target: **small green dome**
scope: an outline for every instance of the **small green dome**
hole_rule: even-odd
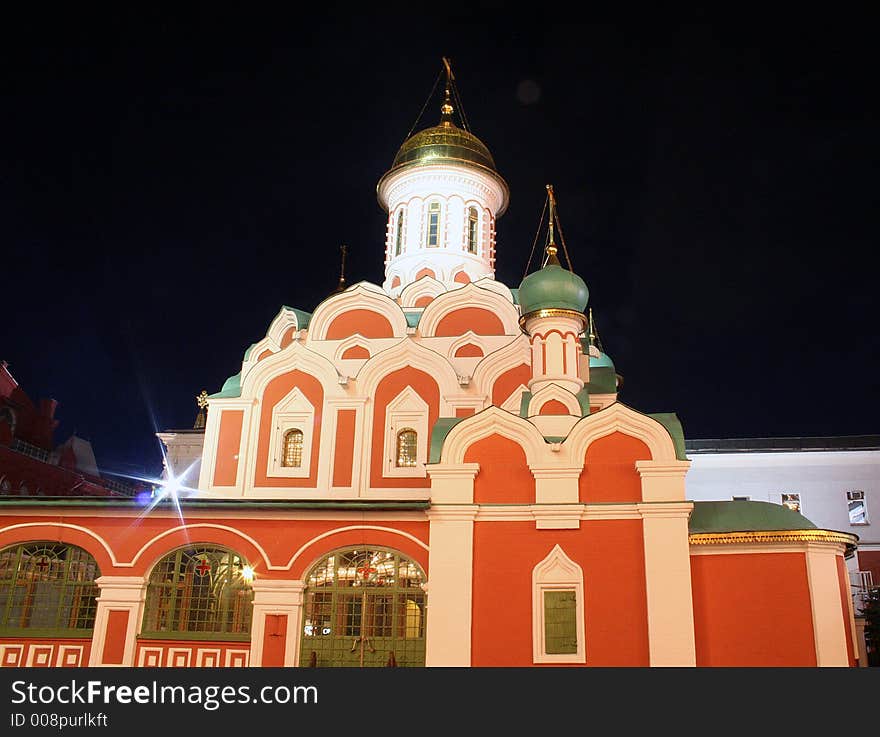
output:
[[[612,359],[605,353],[600,351],[600,357],[596,357],[590,356],[589,361],[589,366],[591,369],[596,368],[609,368],[613,370],[615,369]]]
[[[589,292],[585,283],[579,276],[564,268],[552,257],[550,262],[543,268],[526,276],[520,285],[518,295],[522,315],[542,309],[564,309],[583,313],[588,302]]]

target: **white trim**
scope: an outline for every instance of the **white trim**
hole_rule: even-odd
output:
[[[544,559],[533,568],[532,576],[533,663],[586,663],[584,601],[584,577],[582,568],[565,554],[557,543]],[[576,598],[576,625],[577,649],[575,653],[557,654],[546,653],[545,630],[545,615],[544,594],[549,591],[574,591]]]
[[[394,478],[408,477],[413,478],[424,478],[426,473],[428,426],[429,406],[411,386],[407,386],[386,406],[383,466],[383,476]],[[396,465],[398,433],[407,428],[414,430],[417,436],[416,465],[411,467],[400,467]]]
[[[551,383],[543,387],[533,394],[529,402],[526,415],[530,418],[540,416],[540,409],[548,402],[552,400],[558,401],[564,405],[568,411],[568,414],[580,418],[583,414],[582,409],[576,395],[569,390],[556,383]]]
[[[521,335],[518,320],[520,316],[515,305],[499,293],[477,286],[475,281],[436,297],[425,309],[419,322],[419,333],[425,337],[434,337],[439,324],[447,315],[464,308],[474,307],[491,312],[498,317],[502,324],[505,335]]]
[[[266,471],[267,477],[294,478],[308,478],[310,474],[312,442],[313,442],[315,407],[310,403],[300,388],[296,386],[272,408],[271,426]],[[287,433],[292,430],[299,430],[303,436],[301,465],[297,467],[284,466],[283,461]]]
[[[310,320],[308,341],[326,340],[328,329],[336,318],[349,311],[360,310],[377,313],[387,319],[391,326],[393,337],[405,338],[407,323],[401,307],[383,291],[380,293],[359,284],[340,293],[332,295],[319,304]]]

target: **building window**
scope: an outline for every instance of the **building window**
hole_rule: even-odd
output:
[[[560,546],[556,545],[546,558],[535,566],[532,572],[533,632],[533,663],[586,663],[584,605],[584,577],[582,568],[567,556]]]
[[[781,496],[782,505],[795,512],[801,513],[801,502],[799,493],[783,493]]]
[[[476,208],[470,207],[468,211],[468,229],[467,234],[468,252],[475,254],[477,253],[478,240],[478,213]]]
[[[397,433],[397,441],[396,446],[397,450],[396,457],[396,467],[415,467],[417,463],[417,432],[411,428],[405,428]]]
[[[404,221],[404,211],[402,210],[398,213],[396,225],[395,250],[395,256],[401,256],[403,245]]]
[[[850,525],[863,525],[868,524],[864,494],[862,490],[847,491],[847,496],[849,519]]]
[[[252,570],[238,554],[225,548],[193,546],[177,550],[165,556],[154,568],[147,589],[142,636],[176,638],[249,640],[252,611]]]
[[[292,468],[300,468],[302,465],[303,445],[304,439],[303,432],[298,429],[292,429],[285,433],[284,440],[282,466]]]
[[[544,590],[544,633],[545,653],[550,654],[577,654],[577,648],[577,598],[575,589],[568,590]]]
[[[427,247],[436,247],[439,243],[440,215],[440,202],[430,202],[428,210]]]
[[[101,575],[96,562],[88,552],[78,547],[55,542],[33,542],[13,546],[0,552],[0,629],[6,634],[26,634],[30,636],[82,636],[91,634],[96,616],[98,588],[94,580]]]
[[[750,501],[750,497],[748,496],[733,496],[732,499],[734,501]]]

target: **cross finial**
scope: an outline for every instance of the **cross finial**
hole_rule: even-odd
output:
[[[200,394],[196,398],[197,404],[200,409],[205,409],[209,404],[208,400],[208,396],[207,391],[203,389]]]
[[[545,249],[547,257],[545,264],[558,264],[557,251],[554,235],[554,227],[556,203],[552,184],[546,184],[548,195],[550,211],[549,218],[549,232],[548,243]]]
[[[442,58],[446,73],[445,93],[444,102],[441,108],[441,123],[451,123],[454,110],[451,100],[451,90],[454,77],[451,68],[450,61],[445,57]]]
[[[339,283],[338,287],[338,291],[344,291],[345,281],[344,273],[345,267],[345,261],[347,250],[347,246],[343,244],[340,248],[341,252],[341,261]]]

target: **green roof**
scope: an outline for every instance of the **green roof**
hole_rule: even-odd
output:
[[[411,327],[417,327],[421,317],[423,311],[404,311],[405,318],[408,326]]]
[[[617,392],[617,376],[613,367],[610,368],[602,366],[595,367],[590,365],[590,380],[586,386],[589,393],[596,394],[613,394]]]
[[[588,301],[589,292],[585,283],[579,276],[555,263],[551,262],[538,271],[531,273],[523,279],[518,290],[518,297],[523,315],[542,309],[564,309],[583,313]]]
[[[672,438],[674,445],[676,458],[679,460],[687,460],[686,454],[685,441],[682,425],[675,412],[670,413],[656,413],[647,415],[664,426]]]
[[[694,502],[694,508],[689,521],[689,533],[715,533],[817,529],[816,525],[800,514],[781,505],[767,502],[751,501],[714,501],[710,502]]]
[[[511,288],[510,291],[513,299],[513,303],[516,305],[520,304],[519,303],[519,289],[517,288]]]
[[[221,391],[211,395],[209,395],[209,398],[220,398],[239,397],[241,394],[241,372],[229,377],[224,383]]]
[[[312,314],[286,305],[282,305],[283,309],[293,312],[296,316],[298,329],[303,329],[307,328],[311,320]]]
[[[429,453],[429,463],[439,463],[444,442],[449,433],[455,425],[462,421],[463,418],[451,418],[439,417],[432,428]]]

